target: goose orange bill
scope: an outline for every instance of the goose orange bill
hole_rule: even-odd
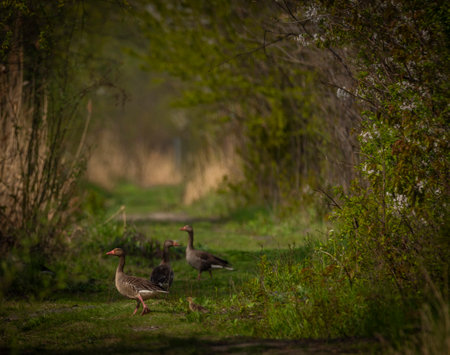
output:
[[[114,255],[115,254],[114,250],[112,250],[108,252],[107,251],[106,255]]]

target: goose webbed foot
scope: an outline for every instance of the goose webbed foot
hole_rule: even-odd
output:
[[[150,313],[150,311],[148,307],[146,306],[145,305],[141,314],[141,316],[146,315],[144,314]]]

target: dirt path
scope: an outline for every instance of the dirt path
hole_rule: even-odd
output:
[[[125,217],[127,222],[142,223],[151,222],[184,223],[207,222],[217,222],[224,221],[224,218],[218,217],[194,217],[184,213],[158,212],[154,212],[152,213],[132,214],[120,215],[115,216],[115,220],[122,221]]]
[[[218,340],[212,337],[202,336],[198,337],[180,334],[175,336],[159,332],[165,325],[140,325],[132,328],[135,333],[140,340],[125,344],[120,341],[112,341],[113,344],[104,344],[97,350],[102,353],[139,353],[143,352],[154,354],[261,354],[272,355],[279,354],[283,355],[300,354],[361,354],[374,353],[381,345],[374,339],[351,338],[330,340],[322,339],[309,339],[287,340],[240,337],[228,337]],[[57,314],[78,312],[80,311],[98,309],[98,306],[90,305],[74,305],[42,310],[21,316],[13,315],[0,318],[1,322],[10,322],[29,321],[33,318],[37,319],[49,317]],[[97,352],[96,345],[85,349],[90,353]],[[14,349],[0,348],[0,353],[9,353]],[[33,349],[21,348],[32,353]]]
[[[211,353],[228,354],[232,353],[249,354],[300,354],[366,354],[369,348],[373,349],[375,342],[373,341],[358,339],[332,340],[312,340],[308,339],[296,340],[250,339],[243,339],[238,338],[205,346],[206,353]]]
[[[253,354],[276,355],[301,355],[350,354],[374,354],[379,344],[372,340],[356,339],[334,340],[312,340],[308,339],[298,340],[251,339],[239,337],[225,339],[217,341],[206,338],[194,338],[196,337],[184,338],[166,337],[163,339],[153,338],[145,348],[145,353],[156,354],[197,354],[201,355],[220,354]],[[138,353],[142,352],[145,344],[141,343],[137,343],[133,346],[128,345],[123,349],[119,343],[110,348],[103,348],[99,351],[111,353]]]

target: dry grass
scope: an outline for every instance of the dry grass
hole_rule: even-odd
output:
[[[185,189],[183,201],[185,204],[189,204],[202,197],[211,191],[216,190],[223,181],[225,177],[232,178],[239,176],[238,161],[238,157],[232,144],[228,144],[224,149],[218,151],[210,149],[209,150],[198,155],[192,159],[193,161],[192,174],[188,179]]]
[[[20,46],[9,54],[8,68],[0,73],[0,252],[4,257],[0,266],[0,295],[18,280],[26,280],[24,284],[31,285],[35,280],[27,270],[28,259],[47,258],[61,248],[65,227],[72,219],[78,204],[77,199],[74,195],[77,180],[82,170],[81,157],[83,149],[83,138],[80,142],[73,130],[73,124],[78,115],[75,109],[77,101],[61,101],[55,95],[56,87],[64,92],[64,87],[50,85],[44,80],[35,80],[32,84],[24,79],[24,63],[23,50]],[[78,149],[75,154],[71,153],[70,148],[78,142]],[[85,123],[86,131],[91,112],[88,104],[88,114]]]
[[[232,144],[228,144],[224,149],[210,148],[189,158],[188,173],[183,175],[182,169],[176,166],[175,153],[173,149],[159,150],[152,150],[142,145],[135,145],[125,150],[121,146],[113,143],[118,141],[117,137],[110,130],[103,130],[97,139],[91,156],[88,162],[86,175],[88,180],[108,189],[112,189],[119,180],[129,181],[142,187],[149,187],[157,185],[173,185],[180,184],[184,178],[186,182],[183,203],[189,204],[205,195],[209,192],[218,188],[225,176],[230,177],[235,177],[239,175],[237,160],[239,160]]]
[[[182,176],[180,171],[176,169],[175,162],[174,151],[171,149],[165,151],[159,150],[150,150],[143,146],[135,145],[132,150],[123,150],[121,146],[113,143],[119,141],[111,131],[103,130],[96,141],[96,145],[92,154],[88,162],[86,175],[87,179],[106,188],[111,188],[120,180],[124,180],[132,182],[142,187],[148,187],[156,185],[165,185],[180,184]]]
[[[49,108],[50,94],[42,88],[42,96],[37,95],[24,80],[23,58],[22,49],[16,51],[11,54],[15,59],[10,66],[10,70],[0,74],[0,234],[11,235],[12,231],[20,229],[38,215],[46,217],[47,222],[51,222],[60,210],[60,206],[69,199],[75,180],[76,171],[80,168],[77,164],[81,152],[82,142],[76,156],[71,156],[70,161],[62,148],[67,139],[58,124],[67,118],[62,114],[56,117]],[[40,105],[36,104],[36,97],[40,100]],[[6,238],[0,242],[5,243]]]
[[[429,355],[433,355],[450,354],[450,311],[448,297],[448,285],[444,291],[439,290],[431,280],[427,272],[423,272],[432,296],[432,300],[424,304],[420,310],[420,330],[416,333],[409,337],[400,349],[388,349],[387,354],[392,355],[414,355],[418,354]]]
[[[435,355],[450,354],[450,320],[448,304],[443,303],[440,304],[441,308],[437,310],[437,314],[432,311],[429,305],[424,305],[420,313],[421,317],[421,328],[419,332],[415,334],[399,349],[389,349],[386,354],[393,355],[416,355],[420,354],[425,355]]]

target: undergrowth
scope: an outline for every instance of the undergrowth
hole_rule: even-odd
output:
[[[227,329],[226,334],[264,338],[291,339],[308,338],[321,339],[362,338],[381,338],[400,349],[404,340],[418,333],[421,342],[407,341],[408,346],[422,346],[431,341],[438,350],[448,341],[448,304],[443,296],[435,306],[422,305],[418,298],[402,299],[390,283],[363,278],[358,267],[360,263],[357,258],[349,258],[345,252],[348,246],[337,231],[329,230],[317,221],[307,226],[314,218],[310,216],[280,218],[261,208],[237,211],[235,216],[216,222],[195,222],[195,246],[226,258],[235,266],[235,271],[217,270],[211,280],[206,272],[199,283],[196,279],[196,272],[184,261],[184,247],[171,249],[171,263],[175,273],[175,280],[169,295],[155,304],[157,308],[171,309],[169,313],[157,315],[162,322],[173,322],[174,327],[192,326],[210,330]],[[79,303],[93,302],[97,304],[122,302],[117,311],[131,314],[134,305],[120,295],[114,287],[114,276],[117,260],[104,254],[112,248],[121,247],[127,251],[126,272],[133,275],[147,277],[153,267],[159,263],[161,245],[164,239],[176,239],[186,246],[186,235],[178,230],[181,224],[176,222],[147,223],[135,225],[112,219],[110,211],[86,216],[66,236],[64,252],[48,265],[49,271],[36,271],[27,276],[37,278],[27,283],[25,278],[17,290],[25,292],[29,301],[38,300]],[[186,296],[192,296],[195,302],[207,308],[209,312],[205,314],[188,312]],[[27,323],[22,326],[24,334],[46,328],[44,319],[43,324]],[[8,299],[16,299],[17,293],[8,295]]]
[[[405,321],[403,312],[397,309],[397,303],[389,303],[389,298],[385,293],[382,298],[375,287],[363,282],[351,282],[343,269],[338,264],[327,262],[321,254],[310,249],[306,253],[306,259],[292,258],[292,250],[279,259],[269,260],[264,256],[260,259],[258,275],[248,282],[240,295],[243,306],[240,311],[240,316],[253,335],[274,338],[330,338],[372,336],[377,332],[387,333],[399,327]]]

